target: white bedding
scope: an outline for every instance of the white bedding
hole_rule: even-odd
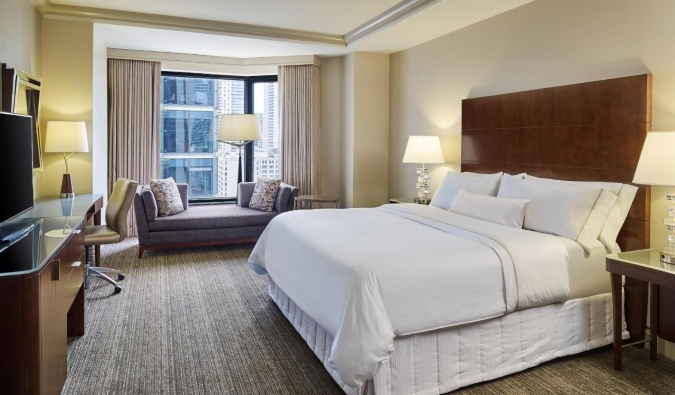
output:
[[[373,376],[393,352],[393,337],[485,320],[521,309],[568,300],[570,293],[567,250],[557,237],[503,226],[430,207],[403,204],[387,205],[375,209],[295,211],[276,217],[268,226],[253,251],[248,264],[259,273],[270,275],[281,289],[308,315],[335,338],[331,351],[330,363],[347,385],[358,387]]]
[[[600,241],[596,240],[589,252],[585,251],[577,242],[563,237],[558,237],[561,242],[565,245],[569,258],[569,264],[570,299],[582,298],[600,294],[611,293],[611,283],[609,274],[606,270],[606,257],[608,253],[605,246]]]

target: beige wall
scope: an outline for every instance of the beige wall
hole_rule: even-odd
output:
[[[108,173],[107,108],[107,48],[100,34],[100,26],[94,25],[93,30],[92,88],[92,123],[93,127],[92,134],[92,177],[92,192],[98,194],[102,194],[107,201],[108,193],[108,181],[107,177]]]
[[[342,167],[344,172],[343,193],[343,207],[367,207],[378,206],[388,202],[389,194],[388,162],[389,154],[389,55],[363,52],[354,52],[343,57],[343,120],[344,138]]]
[[[42,17],[38,10],[28,0],[1,0],[0,5],[0,63],[5,63],[34,75],[41,76],[41,21]],[[41,188],[42,172],[36,172],[34,178],[34,196],[42,196]]]
[[[327,195],[336,196],[344,203],[345,197],[341,190],[344,183],[343,161],[344,143],[344,123],[343,96],[344,76],[343,59],[339,57],[321,59],[321,135],[323,182],[323,193]]]
[[[671,21],[675,12],[675,1],[669,0],[540,0],[391,56],[391,72],[390,191],[391,195],[414,196],[414,165],[400,164],[408,136],[415,134],[441,135],[447,165],[435,167],[432,184],[435,190],[447,168],[460,170],[461,100],[467,98],[646,73],[653,73],[653,130],[675,130],[675,39],[675,24]],[[661,218],[666,215],[664,195],[667,188],[654,188],[652,210],[652,247],[659,248],[666,242]]]
[[[70,172],[72,176],[75,194],[92,193],[92,157],[93,123],[93,23],[50,19],[44,19],[42,27],[42,41],[43,81],[41,118],[43,122],[43,130],[46,130],[46,122],[55,120],[86,121],[89,146],[89,153],[77,153],[69,161]],[[62,175],[65,171],[65,165],[61,154],[47,153],[44,156],[44,170],[42,178],[42,192],[44,196],[59,195]]]

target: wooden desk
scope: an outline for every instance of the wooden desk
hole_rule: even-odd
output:
[[[102,204],[102,196],[89,195],[76,199],[45,198],[37,200],[33,209],[9,224],[25,226],[26,232],[10,242],[0,243],[0,301],[0,351],[0,392],[10,394],[60,394],[67,375],[67,336],[82,336],[85,330],[84,313],[84,228],[86,219],[96,215],[96,207]],[[69,216],[61,216],[65,207]]]
[[[651,292],[649,321],[650,325],[650,356],[652,360],[657,360],[657,342],[658,336],[673,342],[675,335],[668,321],[672,321],[673,314],[668,305],[672,303],[672,299],[669,294],[675,287],[675,266],[660,262],[660,250],[638,250],[609,255],[606,260],[606,269],[611,273],[613,308],[614,347],[614,370],[622,371],[622,365],[622,340],[621,336],[623,303],[622,292],[622,277],[624,276],[649,283]]]

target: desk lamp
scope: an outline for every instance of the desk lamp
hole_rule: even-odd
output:
[[[60,198],[70,198],[74,197],[74,193],[71,176],[69,172],[68,160],[75,153],[79,153],[88,152],[88,145],[85,122],[80,122],[49,121],[47,124],[45,147],[45,153],[63,153],[63,157],[66,165],[66,172],[63,176],[60,194]]]

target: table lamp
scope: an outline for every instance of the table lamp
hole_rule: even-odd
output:
[[[444,157],[441,146],[439,136],[410,136],[406,148],[402,163],[415,163],[422,164],[422,167],[416,169],[417,179],[416,187],[418,191],[418,195],[415,201],[416,203],[427,204],[431,201],[428,197],[430,192],[428,182],[431,179],[429,171],[424,164],[430,164],[445,163]]]
[[[253,114],[224,114],[221,118],[219,128],[218,141],[234,146],[239,148],[239,158],[238,183],[242,183],[242,147],[252,141],[256,141],[261,140],[261,134],[258,116]]]
[[[63,155],[66,167],[66,172],[63,176],[60,194],[60,198],[70,198],[74,197],[74,193],[71,176],[69,172],[68,160],[75,153],[79,153],[88,152],[88,145],[85,122],[57,121],[51,121],[47,123],[45,143],[45,153],[62,153]]]
[[[633,183],[645,185],[660,186],[675,186],[675,156],[672,154],[675,149],[675,132],[648,132],[640,157],[638,165],[634,176]],[[668,236],[668,247],[661,252],[661,260],[666,263],[675,264],[675,206],[669,206],[668,209],[669,216],[664,219],[664,224],[669,231],[673,233]],[[675,201],[675,195],[667,195],[667,201]]]

